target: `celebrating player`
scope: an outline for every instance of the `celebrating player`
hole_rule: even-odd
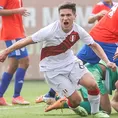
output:
[[[11,46],[7,48],[0,53],[0,61],[3,63],[9,53],[15,50],[23,47],[30,44],[38,42],[43,42],[43,47],[41,51],[40,71],[43,71],[44,73],[45,78],[47,82],[50,86],[52,88],[57,92],[58,92],[59,96],[65,96],[68,98],[68,102],[69,108],[70,108],[76,113],[80,115],[85,116],[87,115],[87,113],[83,108],[79,106],[81,99],[81,98],[76,89],[81,85],[88,89],[88,99],[91,105],[91,114],[95,117],[109,117],[108,115],[102,112],[99,112],[100,96],[99,90],[96,82],[91,74],[83,64],[82,61],[75,56],[71,48],[78,40],[81,40],[86,44],[92,48],[95,52],[106,64],[106,65],[114,71],[116,71],[116,67],[115,63],[109,61],[109,60],[100,45],[96,43],[88,33],[81,27],[78,24],[74,23],[74,21],[76,17],[76,3],[66,2],[59,6],[58,10],[59,12],[59,16],[60,20],[58,20],[48,26],[41,29],[37,32],[32,35],[17,42]]]

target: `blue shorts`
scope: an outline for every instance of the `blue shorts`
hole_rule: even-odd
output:
[[[88,45],[84,45],[77,54],[77,57],[83,61],[83,62],[87,62],[91,64],[97,64],[100,60],[100,59]],[[118,67],[118,59],[114,60],[113,61],[113,57],[116,51],[117,45],[116,44],[112,44],[100,42],[96,41],[103,49],[105,52],[107,56],[111,62],[115,62]]]
[[[28,56],[28,53],[26,48],[24,46],[23,48],[16,50],[12,52],[7,56],[9,57],[13,57],[17,59],[20,59]],[[16,38],[18,39],[5,41],[6,46],[9,47],[15,43],[19,40],[21,40],[21,38]]]

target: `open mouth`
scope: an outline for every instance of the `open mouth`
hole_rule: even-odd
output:
[[[68,25],[69,23],[68,22],[64,22],[64,25]]]

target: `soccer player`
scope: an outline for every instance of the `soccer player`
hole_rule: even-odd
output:
[[[12,100],[12,104],[16,104],[27,105],[29,104],[29,102],[24,100],[24,99],[20,94],[24,81],[25,74],[27,69],[29,65],[29,60],[27,50],[26,48],[23,48],[16,50],[12,52],[8,55],[8,65],[5,71],[2,76],[1,80],[0,89],[0,105],[4,106],[9,105],[6,101],[4,97],[3,96],[8,87],[13,76],[16,71],[15,79],[15,81],[14,94]],[[0,15],[2,18],[2,22],[1,35],[0,39],[5,42],[6,46],[8,47],[12,45],[22,38],[26,37],[25,36],[24,28],[23,25],[22,16],[26,16],[29,15],[27,9],[22,7],[22,0],[0,0]]]
[[[117,48],[117,44],[116,44],[118,41],[118,26],[117,28],[118,22],[118,4],[117,4],[115,5],[114,5],[111,9],[97,24],[91,29],[90,34],[97,43],[102,47],[109,59],[111,61],[116,63],[117,66],[118,64],[118,57],[117,59],[113,59],[114,55],[114,54],[118,52]],[[77,57],[80,58],[83,62],[87,62],[93,64],[95,64],[99,62],[100,58],[86,45],[85,44],[79,52],[78,51]]]
[[[113,6],[113,5],[117,4],[111,0],[100,0],[100,2],[95,5],[92,11],[92,13],[89,17],[88,19],[88,23],[91,23],[89,24],[94,23],[97,21],[97,22],[110,10]]]
[[[108,115],[102,112],[99,112],[100,96],[98,87],[96,82],[91,74],[83,64],[82,61],[75,56],[71,48],[78,40],[82,40],[85,44],[89,45],[95,52],[106,64],[106,65],[114,71],[116,71],[116,67],[115,63],[109,61],[109,60],[103,50],[92,38],[84,29],[74,22],[74,21],[76,17],[76,3],[66,2],[61,5],[58,7],[60,21],[58,20],[51,24],[41,29],[37,32],[32,35],[17,42],[11,46],[7,48],[0,53],[0,61],[3,63],[9,53],[15,50],[23,47],[30,44],[38,42],[43,42],[43,46],[41,51],[40,70],[40,71],[44,72],[44,75],[47,82],[50,86],[52,88],[60,95],[58,96],[65,96],[68,98],[68,102],[69,108],[70,108],[76,113],[80,115],[85,116],[87,115],[87,113],[83,108],[79,106],[81,99],[81,98],[76,89],[81,85],[88,89],[88,99],[91,105],[91,114],[95,117],[109,117]]]
[[[100,96],[101,100],[100,105],[101,109],[110,114],[111,112],[111,106],[117,111],[118,111],[118,85],[115,84],[118,82],[118,67],[116,72],[113,72],[111,69],[107,68],[106,64],[102,61],[100,61],[99,64],[90,64],[88,63],[84,65],[87,67],[87,68],[93,75],[99,87],[100,91]],[[67,104],[67,100],[66,98],[62,98],[58,100],[53,104],[49,106],[44,110],[47,112],[53,110],[53,109],[68,108]],[[81,106],[85,108],[88,113],[90,113],[91,110],[89,102],[87,100],[88,96],[87,94],[87,90],[83,87],[79,89],[81,90],[80,91],[82,95],[84,101],[81,102],[80,105]],[[112,100],[111,99],[111,104],[110,103],[109,94],[112,95],[112,90],[115,90],[116,89],[115,93]],[[106,73],[107,70],[107,75]],[[105,81],[104,79],[105,77]]]
[[[93,23],[100,20],[111,8],[111,7],[117,3],[113,2],[111,1],[113,0],[101,0],[100,2],[95,5],[92,11],[92,13],[88,19],[88,23]],[[42,96],[40,96],[36,99],[36,103],[39,103],[45,101],[48,103],[52,103],[56,100],[55,99],[56,92],[51,88],[48,93]]]

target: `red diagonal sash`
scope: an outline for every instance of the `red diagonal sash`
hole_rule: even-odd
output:
[[[54,46],[50,46],[48,47],[42,48],[41,55],[41,60],[46,57],[50,56],[54,56],[65,52],[73,46],[80,38],[78,33],[74,31],[69,35],[68,35],[64,41],[58,45]]]

